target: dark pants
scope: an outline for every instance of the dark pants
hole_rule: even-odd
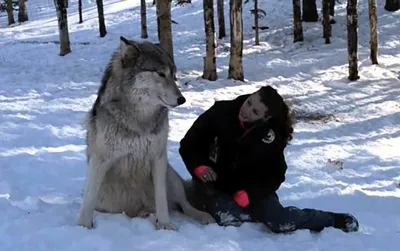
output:
[[[231,195],[222,193],[213,189],[211,185],[199,184],[203,192],[201,209],[211,214],[219,225],[224,226],[239,226],[245,222],[263,222],[273,233],[284,233],[294,231],[298,229],[308,229],[314,231],[320,231],[324,228],[333,226],[334,220],[331,213],[319,210],[311,209],[300,209],[292,206],[286,207],[282,206],[276,193],[265,197],[257,201],[251,201],[249,207],[243,208],[236,204]]]

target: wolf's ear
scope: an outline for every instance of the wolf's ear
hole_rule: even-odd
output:
[[[120,38],[120,52],[122,60],[122,65],[124,68],[129,65],[133,65],[139,55],[139,47],[135,42],[127,40],[127,39],[122,36]]]

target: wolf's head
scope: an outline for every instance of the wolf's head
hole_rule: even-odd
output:
[[[137,103],[138,101],[156,105],[160,105],[168,108],[172,108],[182,104],[186,101],[179,89],[176,83],[176,67],[169,54],[158,44],[147,42],[137,42],[120,37],[120,46],[113,58],[113,70],[118,76],[120,85],[119,87],[122,94],[126,97],[128,102]]]

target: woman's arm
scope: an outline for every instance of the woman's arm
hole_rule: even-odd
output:
[[[282,136],[279,131],[275,127],[275,136],[274,141],[264,145],[265,148],[258,150],[262,150],[256,156],[252,155],[252,159],[247,161],[246,163],[242,163],[243,166],[234,173],[232,173],[231,181],[232,187],[232,193],[235,195],[238,191],[241,194],[246,193],[243,197],[248,196],[250,202],[255,199],[262,197],[275,192],[279,189],[280,185],[285,181],[285,176],[287,168],[284,153],[284,144]],[[260,140],[259,136],[254,139]]]
[[[209,148],[215,136],[215,121],[218,117],[218,112],[219,108],[216,102],[212,107],[200,115],[195,121],[186,134],[180,142],[179,152],[186,167],[189,172],[192,176],[197,178],[197,175],[195,173],[195,168],[203,166],[208,166],[211,164],[209,158]]]

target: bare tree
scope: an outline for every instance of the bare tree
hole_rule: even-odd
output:
[[[301,18],[301,11],[300,0],[293,0],[293,25],[294,31],[293,29],[294,38],[293,42],[295,43],[296,42],[302,41],[304,40],[303,36],[303,32]]]
[[[103,0],[96,0],[96,2],[98,13],[99,29],[100,37],[105,37],[107,33],[105,24],[104,13],[103,4]]]
[[[259,41],[259,21],[258,23],[259,17],[258,0],[254,0],[254,17],[255,33],[255,45],[259,45],[260,44]]]
[[[79,23],[83,23],[83,19],[82,8],[82,0],[78,0],[78,4],[79,18]]]
[[[219,29],[218,38],[221,39],[226,36],[225,27],[224,9],[224,0],[217,0],[217,5],[218,21]]]
[[[349,69],[349,73],[348,80],[354,81],[360,78],[358,74],[358,55],[357,51],[358,43],[358,34],[357,30],[358,28],[357,5],[357,0],[348,0],[347,5],[347,21],[348,43],[348,53]]]
[[[325,44],[330,44],[331,30],[331,25],[329,12],[330,10],[330,0],[324,0],[322,1],[323,5],[323,36],[325,39]]]
[[[386,0],[385,6],[385,10],[393,12],[399,10],[400,8],[400,0]]]
[[[13,11],[13,4],[12,0],[5,0],[7,13],[8,17],[8,25],[14,24],[15,23]]]
[[[374,0],[370,0],[368,1],[369,7],[369,14],[370,34],[370,56],[372,64],[378,64],[377,56],[378,52],[378,41],[377,24],[377,20],[376,1]]]
[[[69,36],[68,27],[67,13],[67,9],[68,5],[67,4],[67,0],[54,0],[57,13],[58,21],[59,34],[60,46],[60,56],[63,56],[71,52]]]
[[[303,8],[302,15],[303,13],[302,20],[302,21],[307,22],[317,22],[318,20],[318,14],[316,4],[316,0],[303,0]]]
[[[173,46],[171,20],[171,0],[157,0],[156,3],[157,14],[158,32],[158,36],[161,46],[169,53],[174,61]]]
[[[230,0],[230,45],[231,43],[230,52],[230,56],[228,74],[228,78],[232,78],[232,79],[244,81],[244,77],[242,60],[243,52],[243,31],[242,8],[242,0]]]
[[[147,27],[146,7],[146,0],[141,0],[140,8],[141,16],[141,38],[148,38]]]
[[[214,15],[213,0],[203,0],[204,25],[205,30],[206,42],[206,56],[204,59],[204,69],[203,73],[202,78],[207,79],[214,82],[217,78],[216,66],[215,47],[215,39],[214,32],[215,34],[214,19]]]
[[[19,7],[18,16],[18,22],[22,23],[23,22],[28,21],[28,17],[26,7],[26,0],[19,0],[18,3]]]

